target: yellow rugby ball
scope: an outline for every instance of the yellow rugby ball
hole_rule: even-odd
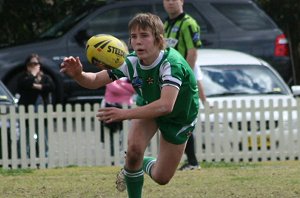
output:
[[[107,69],[114,69],[119,67],[124,63],[126,55],[128,53],[126,44],[117,38],[111,35],[105,34],[100,34],[93,36],[87,41],[86,46],[86,56],[89,62],[94,65],[98,66],[102,68],[103,66]]]

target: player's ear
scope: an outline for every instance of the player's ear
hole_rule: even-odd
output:
[[[160,37],[159,42],[159,47],[161,50],[166,48],[166,42],[164,37],[161,33],[160,35],[159,39]]]
[[[128,43],[128,47],[129,51],[133,50],[131,43],[131,38],[129,36]]]

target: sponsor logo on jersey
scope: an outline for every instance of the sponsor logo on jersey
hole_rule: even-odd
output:
[[[194,43],[195,42],[201,41],[200,40],[200,34],[197,32],[193,34],[193,39],[192,37]]]
[[[132,81],[132,86],[136,88],[141,88],[143,83],[142,79],[137,76],[133,78]]]
[[[171,30],[172,33],[174,33],[178,32],[180,28],[178,26],[174,26]]]
[[[174,48],[178,42],[178,40],[174,38],[165,38],[165,42],[168,47],[173,47]]]

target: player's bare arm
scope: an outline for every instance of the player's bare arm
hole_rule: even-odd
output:
[[[100,120],[107,122],[120,121],[128,119],[149,119],[154,118],[165,115],[171,112],[172,112],[179,90],[176,88],[172,86],[164,86],[162,89],[161,94],[161,98],[147,105],[138,107],[137,108],[129,109],[107,108],[103,108],[98,110],[96,117]]]
[[[192,69],[194,69],[197,57],[197,50],[196,48],[192,48],[188,50],[186,58],[187,62],[188,62]]]
[[[82,69],[82,65],[80,60],[79,57],[75,58],[71,56],[72,57],[66,57],[61,64],[61,68],[60,72],[64,73],[68,75],[74,79],[77,83],[83,87],[91,89],[96,89],[104,86],[112,81],[109,77],[109,76],[106,70],[103,70],[97,73],[84,72]]]

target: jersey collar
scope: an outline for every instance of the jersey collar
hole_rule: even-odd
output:
[[[184,12],[182,13],[175,18],[174,19],[170,19],[168,16],[166,20],[171,24],[172,24],[179,20],[183,19],[186,13]]]
[[[147,66],[142,65],[139,60],[140,67],[144,70],[149,70],[155,67],[159,64],[163,57],[164,53],[164,52],[165,51],[161,50],[158,57],[157,58],[151,65]]]

